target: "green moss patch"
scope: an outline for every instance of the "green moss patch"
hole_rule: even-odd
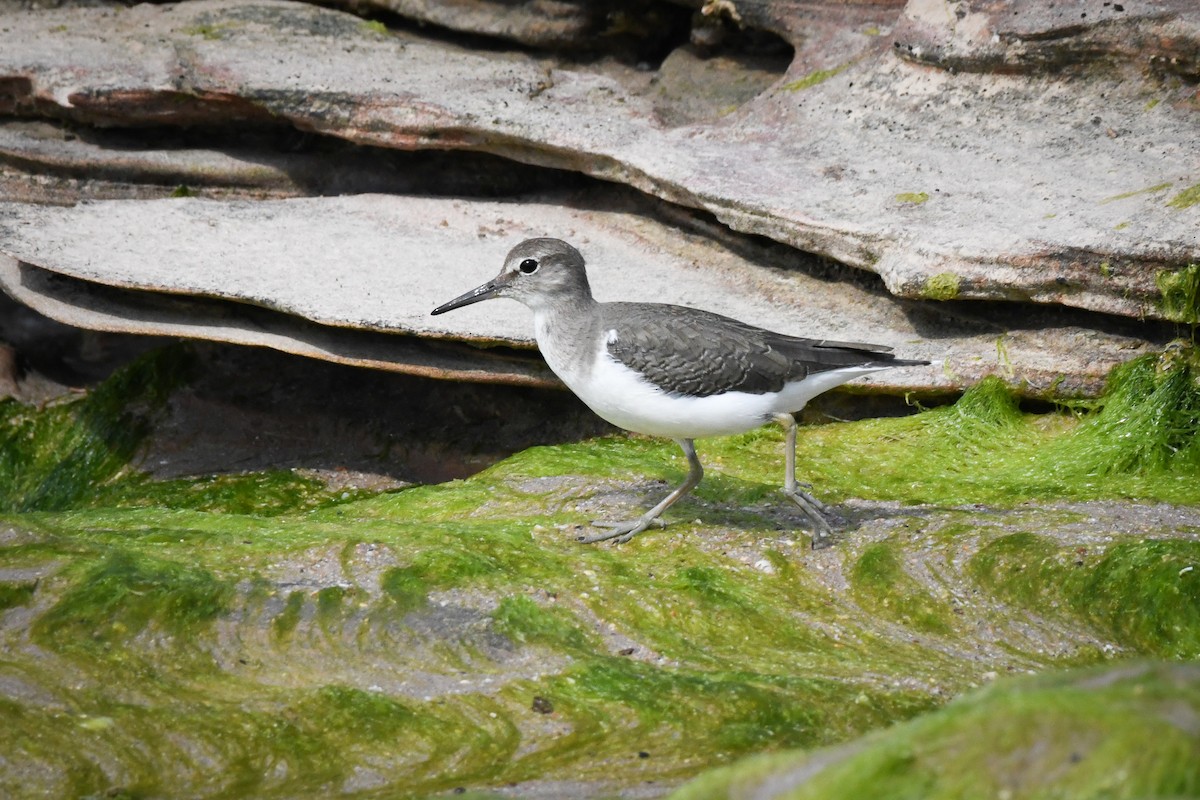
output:
[[[928,299],[943,301],[952,300],[958,296],[961,284],[961,278],[956,274],[947,272],[934,275],[926,279],[921,291],[922,296]]]
[[[0,704],[0,763],[31,765],[18,775],[0,770],[0,792],[76,796],[423,796],[534,781],[584,781],[596,796],[655,781],[664,786],[753,753],[774,753],[766,765],[791,764],[783,748],[847,744],[874,730],[904,731],[906,751],[873,739],[850,746],[881,749],[826,788],[872,792],[886,779],[904,791],[942,791],[942,775],[976,768],[982,749],[963,730],[1013,730],[1075,717],[1074,705],[1053,719],[1030,716],[1056,707],[1030,687],[1025,716],[925,715],[992,673],[1045,669],[1128,654],[1184,660],[1200,655],[1195,537],[1093,527],[1084,513],[1048,507],[1057,500],[1133,498],[1200,504],[1197,359],[1182,343],[1114,371],[1104,398],[1046,414],[1026,414],[1003,380],[985,379],[952,405],[899,418],[805,427],[800,433],[800,473],[824,500],[857,499],[842,509],[862,522],[816,553],[782,497],[782,432],[775,427],[700,443],[706,481],[667,515],[668,525],[620,547],[581,547],[573,537],[592,517],[641,509],[686,475],[686,463],[671,442],[621,436],[524,451],[467,480],[341,499],[289,471],[157,483],[130,470],[128,459],[185,369],[148,358],[90,397],[41,410],[6,404],[9,457],[0,556],[0,680],[9,692]],[[961,796],[1012,787],[969,779]]]
[[[1178,271],[1159,271],[1156,276],[1156,284],[1161,296],[1160,309],[1164,317],[1171,321],[1189,324],[1193,326],[1200,324],[1200,264],[1191,264]]]
[[[758,759],[707,775],[672,795],[672,800],[696,800],[756,796],[796,800],[877,797],[927,799],[974,797],[1012,798],[1185,797],[1200,792],[1200,762],[1194,757],[1200,738],[1194,726],[1178,724],[1200,712],[1200,674],[1193,665],[1120,667],[1104,671],[1077,672],[999,683],[930,714],[870,738],[853,748],[815,754],[783,754]],[[771,785],[789,787],[784,791],[767,789]]]
[[[908,417],[811,428],[805,432],[798,450],[798,471],[827,497],[856,497],[945,504],[986,503],[1009,507],[1033,498],[1135,498],[1187,503],[1200,502],[1200,450],[1195,433],[1200,414],[1200,385],[1194,349],[1180,343],[1159,355],[1142,356],[1116,369],[1101,400],[1073,407],[1074,414],[1021,414],[1011,392],[999,378],[987,378],[968,390],[957,404]],[[737,450],[755,454],[754,466],[735,470],[739,477],[776,484],[780,481],[778,435],[768,428],[738,438],[702,443],[701,447],[747,464]]]
[[[1101,205],[1146,194],[1154,194],[1169,190],[1173,185],[1169,182],[1165,182],[1141,189],[1131,191],[1107,197],[1099,201]]]
[[[1192,346],[1178,342],[1158,356],[1143,356],[1115,370],[1103,397],[1094,403],[1073,406],[1064,414],[1022,415],[1010,390],[996,378],[973,386],[956,405],[912,416],[804,429],[800,443],[801,472],[822,494],[920,502],[1016,502],[1034,497],[1080,498],[1133,497],[1181,502],[1199,501],[1200,448],[1194,435],[1200,414],[1197,356]],[[0,406],[0,510],[21,511],[83,508],[191,510],[265,517],[316,510],[319,519],[339,525],[346,511],[435,523],[471,519],[483,508],[536,502],[538,495],[519,488],[521,480],[571,475],[625,481],[637,474],[678,482],[687,466],[668,441],[611,437],[571,446],[536,448],[496,466],[478,480],[407,489],[357,504],[367,494],[333,495],[317,481],[286,471],[155,482],[129,470],[128,464],[172,387],[185,378],[187,361],[177,350],[145,358],[79,401],[38,411],[9,401]],[[720,503],[754,502],[772,494],[780,481],[780,431],[769,426],[742,436],[700,442],[701,456],[712,468],[696,495]],[[489,539],[494,556],[459,551],[457,569],[486,572],[504,568],[504,552],[514,545],[501,539]],[[1199,273],[1189,268],[1171,280],[1191,287]],[[1182,290],[1171,294],[1187,307],[1195,301]],[[953,295],[938,284],[940,297]]]
[[[1171,198],[1167,203],[1168,206],[1181,210],[1190,208],[1200,202],[1200,183],[1186,188]]]
[[[161,561],[126,551],[117,551],[107,556],[87,572],[37,623],[33,632],[40,641],[59,650],[86,649],[106,650],[151,628],[180,641],[196,636],[197,629],[208,625],[228,607],[232,587],[204,570],[190,569],[176,562]]]
[[[83,504],[97,488],[115,480],[125,469],[172,390],[186,378],[190,362],[184,350],[173,348],[148,355],[122,370],[80,399],[40,410],[11,400],[0,401],[0,511],[59,510]]]
[[[878,542],[867,547],[854,564],[851,575],[854,594],[859,603],[874,613],[887,617],[926,633],[949,634],[952,629],[948,621],[954,616],[947,602],[935,597],[905,571],[895,543]]]
[[[971,570],[980,584],[992,593],[1044,615],[1070,614],[1093,623],[1105,634],[1140,652],[1171,658],[1200,659],[1200,581],[1193,577],[1200,565],[1200,542],[1175,540],[1126,542],[1114,545],[1097,554],[1078,546],[1063,547],[1046,537],[1027,533],[1007,535],[988,544],[972,559]]]
[[[792,92],[801,91],[819,84],[841,73],[851,66],[853,62],[848,62],[826,70],[815,70],[796,80],[788,82],[780,88],[785,91]]]
[[[496,630],[506,635],[515,642],[539,644],[574,653],[585,652],[596,645],[593,638],[573,615],[561,609],[549,609],[538,604],[527,596],[504,597],[493,616],[496,623]]]
[[[0,586],[0,611],[13,607],[25,605],[29,603],[36,588],[36,582],[24,582],[16,583],[2,582]]]
[[[367,495],[363,492],[346,493],[346,497],[334,496],[323,483],[288,470],[274,470],[264,472],[218,475],[170,480],[152,481],[138,475],[131,475],[98,493],[92,504],[99,507],[127,508],[146,507],[206,511],[225,514],[240,514],[271,516],[333,505]]]

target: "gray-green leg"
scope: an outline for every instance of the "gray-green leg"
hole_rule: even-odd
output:
[[[826,545],[833,530],[829,522],[830,510],[813,496],[803,489],[796,479],[796,445],[797,425],[794,417],[790,414],[779,414],[776,418],[786,429],[785,458],[785,479],[783,491],[801,510],[811,523],[813,535],[812,548],[817,549]]]
[[[675,439],[688,459],[689,473],[685,481],[654,507],[635,520],[618,522],[592,521],[593,526],[608,529],[603,532],[587,536],[580,536],[577,540],[582,543],[593,543],[613,539],[618,543],[628,542],[634,536],[653,526],[662,528],[666,525],[659,518],[664,511],[697,486],[703,477],[703,468],[696,454],[692,439]]]

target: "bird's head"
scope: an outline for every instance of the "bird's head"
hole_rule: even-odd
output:
[[[557,302],[571,302],[579,300],[591,300],[590,288],[587,281],[583,257],[572,245],[552,237],[525,240],[510,251],[500,272],[494,279],[434,309],[431,313],[435,315],[495,297],[507,297],[518,301],[535,311]]]

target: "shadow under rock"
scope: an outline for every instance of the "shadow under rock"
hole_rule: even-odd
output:
[[[188,343],[191,380],[173,392],[139,452],[139,467],[159,479],[289,468],[315,470],[327,481],[382,488],[400,483],[431,483],[469,476],[526,447],[576,441],[613,430],[567,391],[438,380],[343,365],[282,353],[271,349],[193,341]],[[23,384],[37,379],[53,389],[42,401],[93,386],[142,355],[176,339],[90,331],[54,322],[0,293],[0,343],[6,343]]]
[[[572,395],[562,391],[444,381],[328,363],[265,349],[201,343],[192,345],[198,362],[195,380],[172,395],[166,416],[156,427],[145,448],[142,467],[159,478],[227,472],[298,468],[337,473],[360,473],[404,482],[433,483],[469,476],[518,451],[532,446],[575,441],[612,430]]]

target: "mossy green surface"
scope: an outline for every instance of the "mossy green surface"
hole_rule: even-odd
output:
[[[872,736],[850,748],[812,754],[775,754],[717,771],[670,795],[672,800],[721,800],[750,796],[773,800],[848,800],[871,797],[929,800],[975,797],[1034,798],[1184,798],[1200,794],[1200,729],[1181,720],[1194,719],[1200,710],[1200,669],[1193,665],[1134,665],[1112,669],[1079,671],[1002,682],[965,697],[936,712]]]
[[[52,608],[39,617],[31,632],[35,639],[60,651],[84,648],[93,656],[106,653],[154,626],[160,634],[174,638],[189,638],[198,627],[206,626],[228,608],[232,587],[205,570],[191,568],[177,561],[155,559],[123,549],[111,549],[66,589]]]
[[[929,195],[925,192],[906,192],[896,194],[895,198],[897,202],[912,205],[919,205],[923,204],[929,200]]]
[[[201,37],[205,40],[213,41],[227,38],[234,23],[223,22],[213,24],[209,23],[192,26],[183,29],[182,33],[191,36]]]
[[[947,272],[931,276],[925,282],[922,288],[922,296],[934,300],[945,301],[955,299],[959,294],[961,283],[960,277],[956,274]]]
[[[5,582],[0,584],[0,611],[17,606],[27,605],[30,601],[37,586],[35,582],[25,582],[15,583]]]
[[[9,399],[0,401],[0,511],[59,510],[85,504],[98,487],[113,481],[127,466],[169,393],[185,378],[190,361],[182,351],[174,349],[149,355],[123,370],[78,401],[39,409]]]
[[[1173,208],[1182,210],[1190,208],[1200,202],[1200,184],[1196,184],[1182,190],[1171,198],[1166,204]]]
[[[1127,498],[1184,503],[1200,503],[1200,447],[1194,434],[1200,412],[1200,388],[1195,350],[1180,342],[1158,355],[1142,356],[1114,370],[1102,400],[1073,406],[1075,413],[1021,414],[1011,393],[998,378],[987,378],[968,390],[957,404],[902,418],[867,420],[849,425],[822,426],[808,430],[798,453],[798,471],[828,496],[945,504],[986,503],[1009,507],[1033,499],[1076,499]],[[744,436],[707,443],[709,451],[735,458],[738,452],[754,452],[753,469],[728,471],[741,479],[778,482],[778,467],[769,454],[778,451],[778,437],[768,428]]]
[[[1164,317],[1171,321],[1189,324],[1193,326],[1200,324],[1200,264],[1190,264],[1182,269],[1175,271],[1160,271],[1156,276],[1156,283],[1162,298],[1160,308]]]
[[[1200,541],[1156,540],[1124,542],[1096,551],[1074,545],[1064,546],[1050,538],[1029,533],[1016,533],[993,540],[975,555],[969,567],[978,584],[1002,598],[1045,615],[1071,615],[1094,624],[1108,636],[1134,644],[1138,651],[1168,658],[1200,659],[1200,581],[1191,576],[1200,562]]]
[[[1196,359],[1182,344],[1115,371],[1104,399],[1053,414],[1026,415],[1000,380],[982,381],[956,404],[907,417],[803,428],[799,470],[824,500],[889,503],[829,549],[813,553],[777,489],[782,476],[781,431],[771,428],[699,444],[708,473],[696,493],[668,513],[669,529],[649,532],[623,547],[583,547],[574,541],[576,526],[653,501],[687,470],[673,443],[620,436],[524,451],[469,479],[378,494],[344,496],[289,471],[156,482],[129,466],[138,446],[189,369],[186,353],[175,350],[145,358],[84,398],[44,409],[4,405],[0,497],[0,725],[0,796],[417,797],[562,780],[576,796],[614,794],[651,780],[663,791],[710,768],[756,753],[836,745],[930,712],[993,672],[1041,670],[1134,655],[1184,660],[1200,657],[1197,527],[1132,538],[1055,501],[1124,498],[1200,504]],[[925,786],[926,765],[888,757],[861,773]]]
[[[1169,182],[1165,182],[1144,188],[1114,195],[1100,200],[1100,204],[1105,204],[1138,196],[1148,194],[1153,194],[1166,191],[1172,188],[1173,184]]]
[[[832,68],[823,70],[815,70],[798,79],[794,80],[782,85],[781,89],[790,92],[801,91],[817,85],[839,74],[851,66],[853,62],[848,62]]]
[[[882,541],[869,545],[857,559],[850,574],[854,595],[860,605],[878,615],[932,634],[947,634],[953,631],[948,621],[954,618],[947,603],[927,590],[906,571],[895,542]]]

